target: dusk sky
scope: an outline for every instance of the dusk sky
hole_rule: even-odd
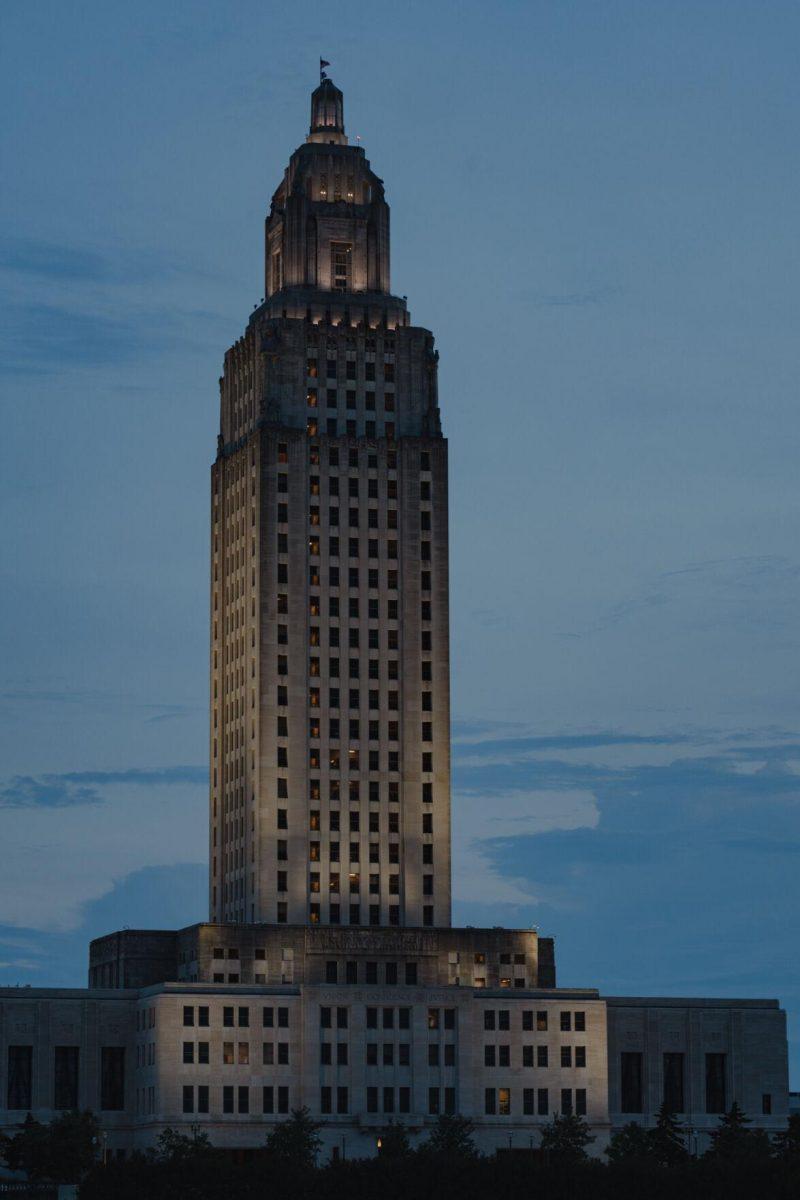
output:
[[[800,1065],[800,802],[798,389],[800,10],[794,0],[538,0],[528,3],[313,3],[6,0],[0,20],[2,111],[2,511],[0,708],[0,984],[85,985],[88,938],[123,926],[172,926],[206,919],[208,496],[222,358],[262,296],[263,218],[291,151],[305,138],[320,54],[344,93],[347,134],[359,137],[392,205],[392,288],[438,339],[442,420],[450,442],[455,923],[535,925],[557,939],[558,983],[622,995],[778,997],[788,1010],[794,1088]]]

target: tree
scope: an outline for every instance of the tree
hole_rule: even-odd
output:
[[[190,1135],[183,1134],[168,1127],[161,1132],[157,1139],[156,1160],[167,1163],[184,1163],[188,1160],[206,1156],[213,1150],[207,1134],[196,1126],[192,1126]]]
[[[0,1143],[0,1153],[11,1170],[24,1170],[32,1181],[48,1180],[64,1183],[78,1182],[94,1164],[96,1159],[99,1134],[98,1122],[92,1113],[75,1111],[62,1113],[48,1125],[37,1122],[29,1112],[19,1133],[11,1137],[3,1137]]]
[[[597,1139],[589,1132],[589,1125],[581,1118],[572,1113],[566,1116],[555,1115],[552,1122],[544,1126],[542,1133],[541,1148],[554,1162],[565,1163],[582,1161],[587,1158],[586,1147]]]
[[[740,1162],[747,1159],[767,1158],[771,1152],[771,1146],[767,1134],[762,1130],[751,1130],[746,1127],[752,1123],[735,1100],[730,1110],[721,1116],[718,1128],[710,1132],[711,1144],[705,1156],[719,1161]]]
[[[406,1129],[403,1124],[390,1121],[388,1125],[382,1130],[379,1139],[379,1153],[382,1158],[402,1158],[411,1154],[411,1147]]]
[[[774,1135],[772,1146],[773,1152],[777,1158],[783,1161],[796,1164],[800,1164],[800,1112],[789,1115],[787,1128]]]
[[[657,1113],[655,1127],[647,1133],[651,1143],[651,1154],[661,1166],[675,1166],[683,1162],[689,1157],[684,1140],[684,1130],[674,1115],[663,1102]]]
[[[313,1168],[322,1143],[318,1135],[320,1125],[312,1120],[307,1107],[292,1110],[290,1117],[276,1126],[267,1137],[267,1151],[276,1158],[297,1167]]]
[[[480,1156],[473,1139],[474,1125],[468,1118],[458,1115],[441,1114],[435,1124],[427,1141],[420,1148],[422,1152],[455,1158],[475,1159]]]
[[[605,1152],[610,1162],[622,1162],[641,1161],[652,1157],[653,1151],[651,1132],[636,1122],[630,1122],[613,1135]]]

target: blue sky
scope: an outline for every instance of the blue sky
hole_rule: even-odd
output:
[[[558,939],[559,982],[623,993],[779,996],[789,1011],[794,1065],[800,1052],[800,980],[796,915],[800,893],[800,559],[797,552],[798,320],[798,6],[769,0],[388,4],[152,3],[8,4],[3,9],[0,74],[3,101],[0,382],[3,388],[0,712],[0,982],[75,983],[84,979],[86,938],[120,925],[187,923],[205,916],[207,493],[222,356],[260,297],[262,217],[290,152],[304,137],[319,54],[345,92],[346,123],[386,182],[393,218],[393,287],[438,338],[443,416],[450,442],[456,921],[533,923]]]

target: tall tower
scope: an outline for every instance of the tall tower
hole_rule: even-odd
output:
[[[437,394],[437,357],[431,332],[411,324],[405,301],[390,293],[389,206],[361,146],[349,146],[344,129],[342,92],[325,78],[312,95],[310,134],[292,156],[271,202],[265,233],[265,301],[251,314],[245,333],[226,354],[220,387],[220,429],[211,493],[211,676],[210,907],[211,921],[349,925],[446,926],[450,921],[450,802],[447,445],[441,433]]]

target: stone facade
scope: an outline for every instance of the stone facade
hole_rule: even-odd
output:
[[[584,1114],[596,1138],[592,1153],[600,1154],[612,1132],[631,1120],[652,1126],[658,1107],[678,1078],[682,1092],[678,1117],[691,1131],[692,1148],[702,1150],[721,1110],[737,1099],[758,1126],[773,1132],[785,1125],[788,1109],[785,1016],[775,1001],[603,998],[596,990],[481,987],[407,983],[404,970],[391,983],[380,970],[377,983],[347,982],[346,958],[337,963],[336,981],[218,984],[174,982],[126,991],[0,989],[0,1130],[11,1132],[29,1112],[48,1121],[72,1099],[97,1111],[112,1154],[150,1146],[166,1126],[187,1131],[199,1124],[217,1146],[255,1149],[292,1108],[305,1104],[322,1124],[323,1157],[372,1155],[381,1130],[391,1119],[404,1122],[413,1139],[423,1139],[440,1112],[458,1111],[475,1122],[477,1144],[484,1150],[537,1146],[542,1126],[560,1111]],[[74,1050],[74,1097],[58,1083],[57,1048]],[[681,1055],[680,1074],[665,1071],[665,1055]],[[20,1050],[31,1063],[29,1081],[19,1079]],[[633,1074],[627,1058],[639,1056]]]

